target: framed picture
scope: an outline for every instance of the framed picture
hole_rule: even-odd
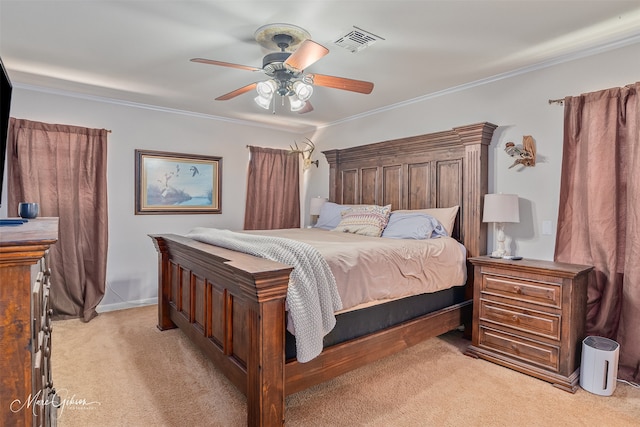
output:
[[[221,166],[222,158],[218,157],[154,151],[135,150],[135,214],[162,214],[221,213]]]

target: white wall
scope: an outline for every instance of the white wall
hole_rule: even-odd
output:
[[[294,138],[291,134],[258,127],[244,126],[208,118],[103,102],[17,88],[13,92],[12,117],[51,123],[67,124],[93,128],[104,128],[112,130],[108,138],[108,172],[109,239],[106,295],[97,310],[104,310],[127,307],[135,304],[154,302],[157,297],[157,253],[148,234],[161,233],[184,234],[197,225],[220,228],[241,229],[243,225],[246,188],[246,178],[249,155],[248,145],[287,148]],[[140,149],[222,156],[222,214],[210,215],[197,214],[185,215],[134,215],[134,179],[135,149]]]
[[[554,255],[556,225],[557,221],[563,137],[563,106],[549,105],[548,100],[630,84],[640,80],[640,43],[630,46],[552,66],[439,96],[420,100],[398,108],[321,129],[309,136],[316,144],[320,167],[312,170],[308,194],[312,196],[328,196],[328,164],[320,152],[324,150],[347,147],[433,132],[478,122],[489,122],[498,125],[489,149],[489,193],[516,193],[520,199],[520,224],[505,224],[505,233],[513,237],[512,249],[524,257],[552,260]],[[532,168],[508,168],[514,161],[504,151],[505,143],[511,141],[520,144],[524,135],[533,135],[537,145],[538,163]],[[542,221],[551,221],[552,235],[541,235]],[[489,251],[494,249],[493,233],[490,226]]]

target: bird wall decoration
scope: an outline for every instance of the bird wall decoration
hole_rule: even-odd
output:
[[[531,167],[535,166],[536,160],[536,147],[535,142],[532,136],[527,135],[523,137],[523,143],[517,145],[512,142],[507,142],[505,145],[505,152],[510,156],[515,158],[514,163],[509,168],[509,169],[519,164],[523,166],[527,166]]]

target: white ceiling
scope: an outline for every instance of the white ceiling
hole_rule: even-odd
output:
[[[233,0],[125,0],[113,1],[91,0],[0,0],[0,54],[15,86],[182,111],[301,132],[495,78],[522,72],[618,46],[640,42],[640,1],[585,0],[545,1],[507,0],[496,1],[316,0],[251,1]],[[225,102],[213,98],[267,77],[263,73],[190,62],[195,56],[261,68],[265,51],[252,36],[261,25],[284,22],[305,28],[314,40],[331,51],[306,71],[374,82],[375,86],[370,95],[317,86],[311,99],[315,111],[305,114],[290,113],[277,102],[275,112],[260,109],[253,101],[254,93],[247,93]],[[355,54],[333,44],[355,26],[385,39]]]

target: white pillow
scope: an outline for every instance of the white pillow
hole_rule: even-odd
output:
[[[411,210],[398,210],[392,212],[405,213],[425,213],[430,215],[439,221],[443,226],[448,235],[451,236],[455,223],[455,220],[459,209],[458,205],[452,207],[446,208],[434,208]]]
[[[418,212],[406,213],[396,211],[391,213],[388,223],[383,232],[381,237],[387,238],[406,239],[429,239],[448,235],[441,223],[432,216],[427,214]]]
[[[325,202],[322,207],[319,216],[317,223],[313,226],[316,228],[319,228],[327,230],[331,230],[338,226],[338,225],[342,219],[342,212],[350,208],[351,207],[347,205],[343,205],[331,202]]]

